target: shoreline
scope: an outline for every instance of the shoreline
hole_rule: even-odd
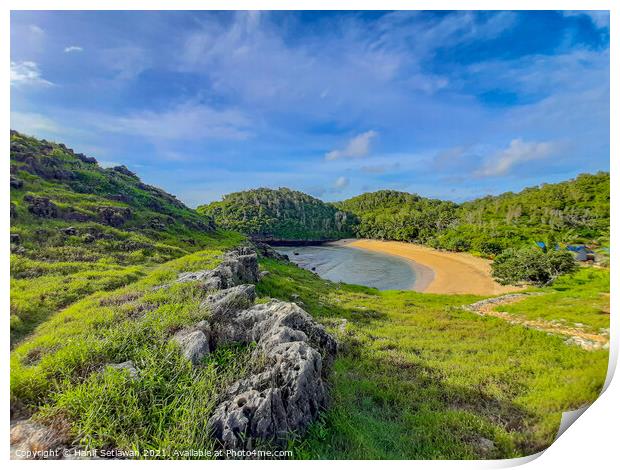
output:
[[[426,292],[435,277],[435,273],[431,267],[419,263],[412,259],[390,253],[382,252],[375,250],[371,250],[355,245],[354,243],[361,240],[357,239],[343,239],[326,243],[324,245],[347,247],[365,251],[379,252],[384,255],[391,256],[406,261],[414,272],[415,276],[415,282],[407,289],[419,292]]]
[[[330,243],[339,246],[344,246],[391,255],[407,260],[411,265],[416,274],[416,281],[412,287],[415,291],[427,293],[447,294],[498,295],[523,290],[515,286],[503,286],[495,281],[491,275],[490,261],[466,253],[444,252],[421,245],[403,242],[362,239],[345,239]]]

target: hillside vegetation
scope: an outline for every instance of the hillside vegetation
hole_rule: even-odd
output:
[[[354,221],[351,215],[304,193],[284,188],[276,190],[265,188],[228,194],[220,201],[198,207],[197,211],[213,218],[219,227],[242,232],[257,240],[274,242],[283,241],[313,241],[332,240],[353,236],[352,228]]]
[[[139,178],[125,167],[101,168],[93,158],[75,152],[63,145],[35,139],[12,131],[10,155],[11,171],[10,216],[11,222],[11,332],[13,340],[21,337],[54,312],[93,292],[114,289],[137,280],[146,274],[149,266],[186,255],[210,244],[216,235],[213,220],[190,209],[173,196],[158,188],[142,183]]]
[[[363,194],[341,202],[328,204],[300,192],[282,188],[278,190],[260,189],[228,194],[223,200],[199,207],[197,211],[213,217],[220,226],[232,230],[236,230],[259,239],[283,241],[326,240],[352,236],[377,239],[414,242],[452,251],[466,251],[485,256],[494,256],[509,248],[516,248],[542,241],[553,247],[557,243],[583,243],[605,247],[609,245],[610,173],[600,172],[596,174],[583,174],[572,180],[556,184],[545,184],[515,193],[505,193],[498,196],[489,196],[460,204],[392,190],[383,190]]]
[[[505,193],[498,196],[489,196],[458,205],[450,202],[435,200],[397,191],[380,191],[364,194],[336,204],[341,209],[352,212],[359,220],[359,224],[354,228],[358,237],[416,242],[453,251],[468,251],[485,255],[496,255],[508,248],[516,248],[537,241],[543,241],[552,246],[559,242],[607,245],[609,241],[610,193],[610,173],[600,172],[594,175],[584,174],[572,180],[556,184],[544,184],[538,187],[528,188],[518,193]]]

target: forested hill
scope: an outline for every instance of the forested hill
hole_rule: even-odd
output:
[[[583,174],[572,180],[525,189],[518,193],[507,193],[497,196],[489,196],[458,205],[448,202],[423,198],[419,196],[395,191],[381,191],[363,194],[335,205],[340,208],[354,213],[360,221],[355,230],[358,237],[375,238],[419,242],[454,251],[470,251],[487,255],[497,254],[507,248],[528,244],[534,241],[596,244],[605,245],[609,243],[610,173],[600,172],[596,174]]]
[[[133,173],[123,166],[106,169],[100,167],[95,159],[76,152],[64,145],[36,139],[11,130],[10,158],[11,295],[11,327],[13,339],[25,334],[49,314],[92,292],[113,289],[135,280],[145,273],[142,267],[176,258],[198,250],[212,243],[215,228],[213,220],[187,207],[173,196],[158,188],[145,184]]]
[[[458,205],[452,202],[426,198],[413,194],[389,190],[381,190],[376,192],[366,193],[335,204],[340,209],[353,213],[359,218],[358,223],[355,228],[356,235],[362,238],[373,238],[397,240],[427,242],[454,222]]]
[[[355,220],[350,214],[320,200],[298,191],[282,188],[276,190],[265,188],[227,194],[222,200],[198,207],[196,211],[214,218],[217,225],[230,230],[239,231],[259,240],[276,242],[333,240],[352,236]]]

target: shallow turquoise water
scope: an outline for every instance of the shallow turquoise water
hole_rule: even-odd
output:
[[[409,263],[397,257],[362,250],[345,246],[321,245],[323,246],[274,247],[280,252],[289,256],[290,260],[302,268],[313,270],[321,277],[331,281],[362,285],[383,290],[395,289],[400,290],[411,289],[416,279],[415,272]]]

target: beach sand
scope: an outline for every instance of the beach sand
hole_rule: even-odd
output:
[[[493,280],[491,274],[490,261],[464,253],[445,252],[419,245],[403,242],[371,240],[364,239],[360,240],[342,240],[342,244],[361,249],[393,255],[403,258],[411,262],[418,279],[412,289],[424,293],[455,294],[496,295],[523,290],[515,286],[503,286]]]

